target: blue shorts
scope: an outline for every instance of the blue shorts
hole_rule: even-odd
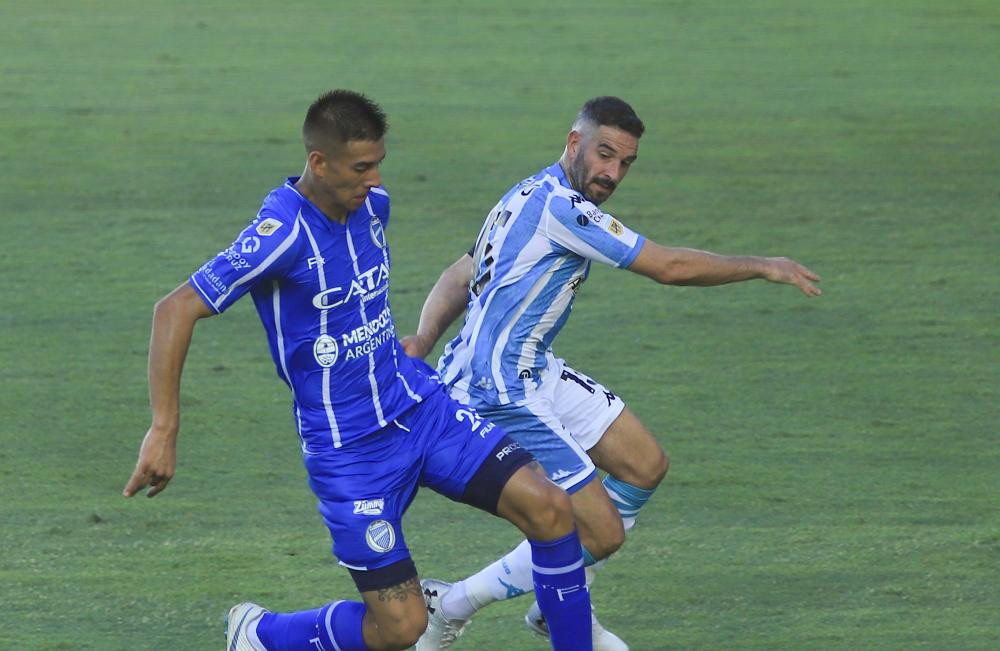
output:
[[[513,473],[533,458],[509,438],[501,428],[478,415],[474,410],[451,399],[442,387],[379,431],[326,453],[304,456],[311,489],[319,499],[318,508],[333,538],[333,552],[343,566],[356,571],[370,571],[409,559],[410,555],[401,527],[402,516],[415,496],[418,486],[426,486],[453,500],[461,501],[494,513],[501,489]]]

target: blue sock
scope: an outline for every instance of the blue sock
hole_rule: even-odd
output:
[[[634,526],[638,512],[653,494],[656,489],[643,489],[609,475],[604,478],[602,483],[612,502],[621,515],[626,532]]]
[[[536,599],[548,625],[552,647],[556,651],[568,651],[592,648],[591,608],[589,593],[585,583],[585,575],[583,567],[582,549],[578,535],[575,530],[564,537],[548,542],[529,540],[532,552],[533,578]]]
[[[315,625],[320,609],[287,613],[267,613],[262,616],[257,625],[257,635],[262,644],[270,651],[290,651],[301,648],[308,648],[309,640],[315,636]]]
[[[364,641],[362,623],[366,608],[365,603],[349,601],[339,601],[323,607],[316,619],[316,630],[324,651],[370,651]],[[310,647],[309,651],[313,651],[314,647]]]
[[[368,651],[361,634],[361,623],[365,610],[364,604],[358,602],[338,601],[324,606],[318,609],[288,613],[266,613],[257,624],[257,635],[261,642],[270,651],[331,651],[338,648],[344,651]],[[329,639],[336,629],[337,646]],[[317,647],[316,641],[322,646]]]

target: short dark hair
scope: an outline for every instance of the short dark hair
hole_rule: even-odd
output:
[[[345,143],[352,140],[364,140],[375,141],[381,139],[389,128],[385,113],[375,102],[361,93],[342,89],[337,89],[325,93],[315,100],[308,109],[302,128],[303,139],[307,152],[318,149],[323,150],[325,145],[329,145],[334,142]]]
[[[638,138],[643,135],[645,127],[642,121],[628,103],[616,96],[600,96],[588,100],[583,106],[577,116],[576,122],[583,120],[591,122],[599,126],[610,126],[618,128]]]

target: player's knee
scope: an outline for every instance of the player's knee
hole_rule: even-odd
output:
[[[549,482],[540,482],[537,498],[527,518],[531,531],[524,531],[529,538],[544,540],[552,539],[566,535],[572,531],[574,526],[572,507],[569,497],[561,488]]]
[[[651,490],[656,488],[663,480],[669,469],[669,456],[657,446],[655,454],[645,454],[631,460],[631,480],[625,480],[640,488]]]
[[[568,495],[561,488],[549,481],[545,472],[537,462],[519,469],[505,486],[501,494],[497,509],[497,513],[517,526],[530,540],[551,540],[568,534],[574,529],[572,506]]]
[[[597,529],[580,527],[581,543],[595,560],[601,560],[615,553],[622,545],[625,539],[625,534],[621,518],[616,516],[614,520]]]
[[[660,454],[652,459],[648,473],[648,477],[654,487],[658,485],[663,480],[669,469],[669,455],[660,449]]]

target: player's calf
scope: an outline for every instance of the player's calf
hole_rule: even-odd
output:
[[[365,642],[372,651],[395,651],[409,648],[415,645],[427,626],[428,616],[419,581],[414,577],[399,584],[375,590],[361,592],[367,608],[363,625]]]
[[[625,533],[620,515],[611,501],[608,494],[600,482],[591,480],[569,496],[584,552],[584,558],[587,565],[591,565],[595,562],[609,556],[620,548],[624,541]]]

